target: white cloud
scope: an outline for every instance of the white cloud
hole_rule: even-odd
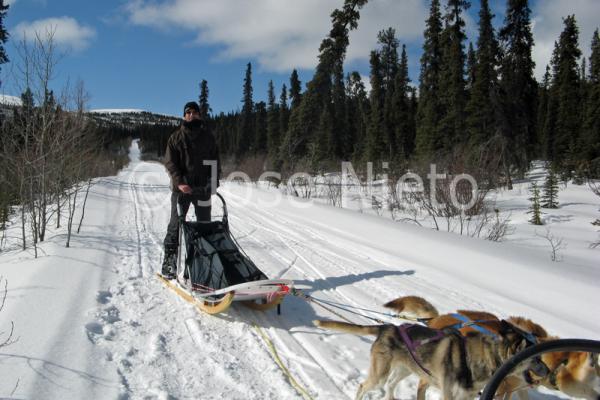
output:
[[[348,61],[359,59],[368,59],[371,50],[377,48],[377,32],[392,26],[396,31],[396,35],[400,42],[406,44],[414,42],[420,43],[425,29],[425,23],[428,13],[428,2],[420,0],[379,0],[370,2],[361,10],[361,17],[358,23],[358,29],[350,33],[350,44],[347,57]]]
[[[542,80],[546,66],[550,61],[554,47],[554,42],[558,40],[560,34],[564,28],[563,18],[574,13],[579,29],[579,47],[585,57],[589,57],[591,41],[594,30],[600,26],[599,20],[600,12],[600,1],[596,0],[564,0],[560,1],[554,0],[539,0],[532,10],[533,32],[535,43],[533,51],[533,57],[536,64],[535,75],[538,80]]]
[[[55,44],[70,47],[75,50],[82,50],[86,48],[90,45],[91,40],[95,38],[96,32],[93,28],[79,24],[74,18],[63,16],[65,17],[50,18],[38,20],[30,22],[23,22],[18,24],[11,33],[12,37],[19,40],[24,36],[29,40],[33,39],[37,33],[43,37],[49,32],[55,33],[53,37]]]
[[[261,68],[271,71],[288,71],[293,68],[311,68],[316,65],[319,45],[331,28],[330,14],[334,9],[343,6],[344,0],[220,0],[174,0],[158,2],[146,0],[131,0],[125,8],[132,23],[167,30],[175,28],[183,28],[194,32],[193,44],[219,45],[224,47],[217,57],[221,59],[257,58]],[[379,30],[391,26],[395,28],[401,41],[420,40],[427,12],[427,4],[420,0],[378,0],[368,4],[362,11],[358,31],[351,34],[351,45],[348,52],[348,60],[367,59],[370,51],[376,47],[376,35]]]

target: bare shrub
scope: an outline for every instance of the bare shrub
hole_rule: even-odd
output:
[[[592,191],[596,196],[600,197],[600,181],[596,180],[590,180],[592,179],[588,180],[588,185]],[[596,248],[600,247],[600,239],[590,245],[591,248]],[[600,226],[600,218],[599,218],[592,222],[592,225],[596,226]]]
[[[335,207],[342,207],[342,187],[341,176],[338,174],[325,174],[322,185],[325,198],[326,198],[329,204]]]
[[[13,338],[14,334],[14,322],[11,321],[10,331],[6,332],[0,330],[0,348],[8,346],[17,340]],[[3,286],[2,292],[0,295],[1,298],[0,303],[0,313],[4,308],[8,291],[8,281],[2,276],[0,276],[0,286]]]
[[[312,198],[315,194],[316,188],[316,178],[311,176],[307,174],[302,174],[293,176],[288,179],[287,184],[288,193],[301,198],[308,199]]]
[[[297,197],[308,199],[312,198],[317,195],[317,177],[309,174],[307,171],[311,171],[310,166],[307,160],[303,160],[296,162],[296,172],[293,170],[287,169],[282,172],[282,178],[286,183],[284,187],[284,193]]]
[[[566,249],[567,245],[562,237],[557,237],[552,234],[550,228],[546,228],[545,233],[543,234],[539,234],[536,232],[536,236],[546,239],[551,249],[550,255],[553,262],[557,262],[562,261],[562,256],[559,251]]]
[[[74,213],[77,207],[77,195],[82,181],[95,170],[94,161],[101,145],[89,120],[83,113],[88,97],[81,81],[73,89],[68,82],[57,96],[50,86],[55,74],[55,68],[60,58],[55,49],[54,30],[43,34],[37,33],[30,43],[25,37],[16,49],[19,57],[16,82],[22,91],[23,104],[4,125],[0,151],[0,156],[8,171],[6,175],[10,176],[11,187],[15,194],[14,203],[20,207],[21,215],[22,248],[27,248],[28,231],[31,235],[35,256],[38,257],[38,243],[44,241],[51,219],[56,218],[56,226],[60,227],[62,214],[66,207],[68,224],[67,247],[69,243]]]
[[[265,170],[266,163],[267,159],[266,155],[260,154],[262,155],[257,155],[249,156],[245,158],[239,163],[238,167],[241,172],[243,172],[249,176],[252,182],[257,182],[259,178]]]
[[[515,228],[510,225],[510,214],[501,217],[500,213],[498,209],[494,209],[495,217],[494,222],[488,228],[486,239],[492,241],[498,242],[503,240],[507,236],[514,233]]]
[[[510,225],[510,214],[503,215],[495,208],[495,201],[489,197],[495,178],[483,167],[479,167],[468,164],[464,157],[454,156],[437,164],[434,170],[428,165],[414,165],[408,175],[404,175],[400,185],[393,180],[388,186],[388,203],[393,219],[422,225],[423,220],[429,220],[434,229],[452,232],[467,236],[484,238],[493,241],[500,241],[515,231]],[[469,171],[468,177],[460,172]],[[472,179],[477,186],[473,187]]]

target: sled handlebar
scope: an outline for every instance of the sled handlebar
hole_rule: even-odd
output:
[[[212,196],[217,196],[220,200],[222,204],[223,212],[222,221],[227,224],[228,216],[227,206],[225,200],[221,194],[215,191],[207,200],[204,201],[210,202],[212,198]],[[180,219],[181,218],[185,218],[185,215],[183,215],[183,211],[181,205],[178,200],[177,205],[177,213]],[[196,192],[192,191],[191,195],[200,194],[204,194],[204,192],[200,193],[201,192]],[[178,198],[183,195],[185,194],[182,193],[178,193]]]

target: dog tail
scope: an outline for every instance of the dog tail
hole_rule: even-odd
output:
[[[382,325],[357,325],[349,323],[334,321],[330,321],[314,320],[313,323],[317,326],[326,329],[334,330],[349,333],[361,335],[372,335],[374,336],[379,334]]]
[[[416,318],[429,319],[440,316],[438,310],[429,302],[423,298],[418,296],[405,296],[396,299],[384,304],[384,307],[394,310],[399,314],[408,315]]]

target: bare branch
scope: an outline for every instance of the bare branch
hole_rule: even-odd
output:
[[[7,346],[15,342],[17,340],[13,340],[14,330],[14,322],[11,321],[11,328],[9,333],[7,334],[4,332],[0,332],[0,337],[6,336],[6,339],[0,341],[0,348]],[[2,296],[2,300],[0,303],[0,312],[3,310],[7,296],[8,290],[8,281],[2,276],[0,276],[0,285],[4,280],[4,287]]]
[[[544,234],[539,234],[535,232],[536,236],[543,238],[547,240],[551,248],[551,261],[556,262],[562,261],[562,256],[559,252],[567,248],[567,245],[562,237],[557,237],[553,235],[548,227],[547,227]]]

